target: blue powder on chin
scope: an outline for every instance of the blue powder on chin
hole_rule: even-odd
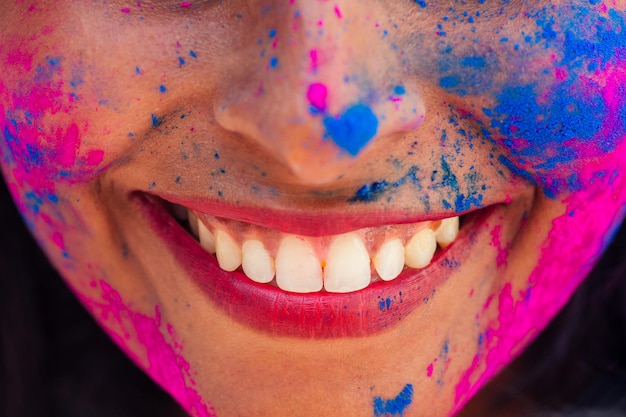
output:
[[[376,135],[378,128],[378,120],[376,116],[368,106],[361,104],[357,104],[347,109],[343,114],[338,117],[327,116],[322,120],[326,131],[325,137],[330,137],[335,143],[338,146],[353,156],[356,156],[367,143]]]
[[[412,384],[406,384],[400,393],[395,398],[386,400],[380,397],[375,397],[373,401],[374,415],[375,417],[390,416],[402,416],[408,407],[413,401],[414,390]]]

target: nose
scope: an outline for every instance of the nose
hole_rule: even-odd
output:
[[[346,173],[374,145],[398,133],[416,129],[425,118],[425,106],[416,86],[402,69],[401,59],[386,31],[376,23],[386,21],[384,2],[357,0],[284,0],[269,12],[259,11],[260,17],[248,35],[245,46],[233,51],[235,64],[222,85],[215,104],[216,120],[223,128],[240,134],[244,139],[257,142],[286,166],[303,184],[322,184],[332,182]]]

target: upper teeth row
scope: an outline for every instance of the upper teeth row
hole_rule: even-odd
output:
[[[327,292],[350,292],[359,290],[368,286],[372,279],[392,280],[400,275],[405,266],[412,268],[423,268],[430,264],[438,245],[444,248],[454,241],[458,234],[459,226],[459,217],[448,218],[421,228],[406,238],[394,237],[385,240],[377,249],[374,255],[370,257],[362,235],[358,231],[332,236],[324,259],[320,259],[312,244],[315,238],[283,234],[274,257],[261,240],[246,238],[241,245],[225,230],[218,228],[212,232],[189,210],[187,217],[193,233],[199,240],[203,248],[209,252],[215,254],[220,267],[227,271],[235,271],[241,266],[246,276],[257,283],[270,283],[275,279],[276,285],[283,290],[291,292],[304,293],[321,291],[323,287]],[[377,275],[372,276],[371,265],[373,265]]]

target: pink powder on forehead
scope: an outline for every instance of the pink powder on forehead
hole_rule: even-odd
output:
[[[217,417],[216,413],[212,406],[200,396],[193,387],[195,383],[192,377],[192,371],[189,364],[182,355],[182,344],[178,341],[172,325],[162,323],[159,307],[155,307],[154,316],[150,316],[134,312],[123,301],[119,293],[106,282],[102,280],[98,282],[92,282],[91,286],[99,287],[101,291],[100,300],[90,298],[76,291],[77,296],[89,310],[120,348],[158,384],[168,392],[189,414],[195,417]],[[131,347],[141,346],[145,350],[138,356]],[[164,333],[169,335],[172,342],[166,340]]]

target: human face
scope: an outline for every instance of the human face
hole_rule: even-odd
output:
[[[445,416],[459,411],[473,394],[522,350],[558,311],[593,265],[623,217],[626,120],[626,3],[622,1],[431,1],[297,0],[177,2],[71,1],[1,2],[0,115],[2,170],[19,210],[46,254],[91,313],[125,352],[194,416],[365,415]],[[443,239],[430,263],[417,255],[399,276],[387,282],[378,278],[394,268],[371,269],[368,257],[390,262],[405,249],[375,257],[382,244],[395,238],[404,245],[420,230],[419,245],[435,250],[431,232],[442,220],[462,216],[460,233]],[[275,258],[279,277],[258,285],[237,270],[239,246],[254,238]],[[220,267],[204,233],[183,228],[171,214],[191,211],[217,240]],[[261,281],[269,268],[258,259],[255,267]],[[205,250],[193,236],[202,233]],[[308,264],[306,273],[291,264]]]

